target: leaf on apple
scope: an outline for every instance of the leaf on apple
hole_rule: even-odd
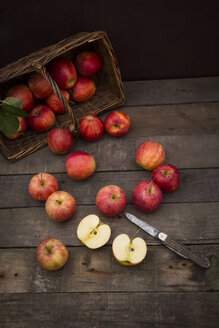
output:
[[[15,116],[22,117],[26,117],[29,115],[23,109],[22,111],[23,106],[21,101],[19,98],[15,97],[7,97],[2,101],[1,110],[1,111],[6,112]]]
[[[13,115],[11,115],[5,112],[3,114],[0,110],[0,129],[6,136],[10,136],[14,134],[18,130],[19,126],[19,121],[17,117]]]

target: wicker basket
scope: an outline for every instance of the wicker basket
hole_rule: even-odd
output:
[[[66,39],[54,45],[49,46],[4,67],[0,71],[0,99],[4,99],[9,88],[18,83],[27,83],[28,78],[34,70],[41,72],[51,85],[54,91],[59,98],[66,110],[66,113],[62,115],[56,115],[56,123],[54,127],[66,127],[70,129],[75,136],[79,134],[78,120],[86,114],[98,114],[105,110],[114,108],[123,104],[124,100],[124,95],[120,72],[111,44],[105,32],[99,31],[90,33],[86,32],[80,33]],[[95,51],[101,56],[103,63],[100,71],[96,74],[94,78],[96,86],[96,93],[91,99],[83,103],[77,103],[71,102],[67,103],[56,83],[52,79],[45,66],[53,59],[60,56],[72,60],[74,60],[78,53],[85,50],[91,50]],[[47,144],[47,132],[43,133],[37,133],[29,128],[25,134],[14,140],[10,140],[1,135],[0,138],[0,144],[3,155],[11,162],[15,161],[41,148]]]

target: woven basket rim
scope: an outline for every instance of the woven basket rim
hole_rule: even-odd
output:
[[[92,32],[81,32],[74,35],[66,38],[56,43],[55,43],[31,53],[19,59],[0,68],[0,83],[7,81],[9,78],[11,79],[21,75],[35,71],[36,67],[40,67],[47,64],[50,60],[70,50],[79,46],[85,42],[91,42],[101,38],[106,38],[107,40],[107,35],[105,31],[96,31]],[[46,53],[50,53],[47,59]]]
[[[58,122],[71,130],[73,134],[78,136],[79,132],[77,119],[88,112],[98,114],[103,111],[121,106],[124,101],[124,93],[120,70],[118,64],[112,45],[105,31],[96,31],[94,32],[80,32],[57,43],[43,48],[0,69],[0,86],[2,86],[10,80],[16,79],[23,75],[26,79],[26,74],[36,71],[40,72],[48,81],[52,87],[53,90],[61,102],[68,113],[68,121]],[[97,99],[93,98],[87,103],[81,104],[74,103],[74,105],[65,104],[65,100],[61,92],[56,84],[49,75],[46,68],[46,64],[55,58],[64,54],[68,57],[68,53],[85,44],[95,42],[93,41],[98,41],[97,45],[106,51],[111,66],[110,71],[113,78],[113,83],[106,88],[99,88]],[[4,143],[4,139],[0,134],[0,150],[9,162],[13,162],[41,148],[47,144],[47,137],[37,138],[21,147],[9,147]],[[32,140],[35,136],[31,136]]]

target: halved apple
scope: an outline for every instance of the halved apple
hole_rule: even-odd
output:
[[[133,239],[131,238],[126,234],[119,234],[114,240],[112,246],[112,251],[115,258],[120,264],[125,265],[136,265],[142,262],[144,259],[146,255],[147,251],[147,247],[146,243],[143,238],[137,237]]]
[[[99,248],[106,244],[110,238],[111,234],[111,231],[110,226],[101,222],[98,216],[94,214],[90,214],[81,220],[78,226],[77,231],[77,236],[81,242],[87,246],[89,248],[94,249]]]

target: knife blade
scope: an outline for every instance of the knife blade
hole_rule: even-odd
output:
[[[210,267],[210,263],[207,257],[185,246],[171,237],[169,236],[165,233],[158,230],[144,221],[139,219],[134,215],[126,212],[125,214],[126,218],[135,224],[150,235],[159,240],[163,244],[171,250],[182,257],[191,261],[200,266],[204,268],[208,268]]]

